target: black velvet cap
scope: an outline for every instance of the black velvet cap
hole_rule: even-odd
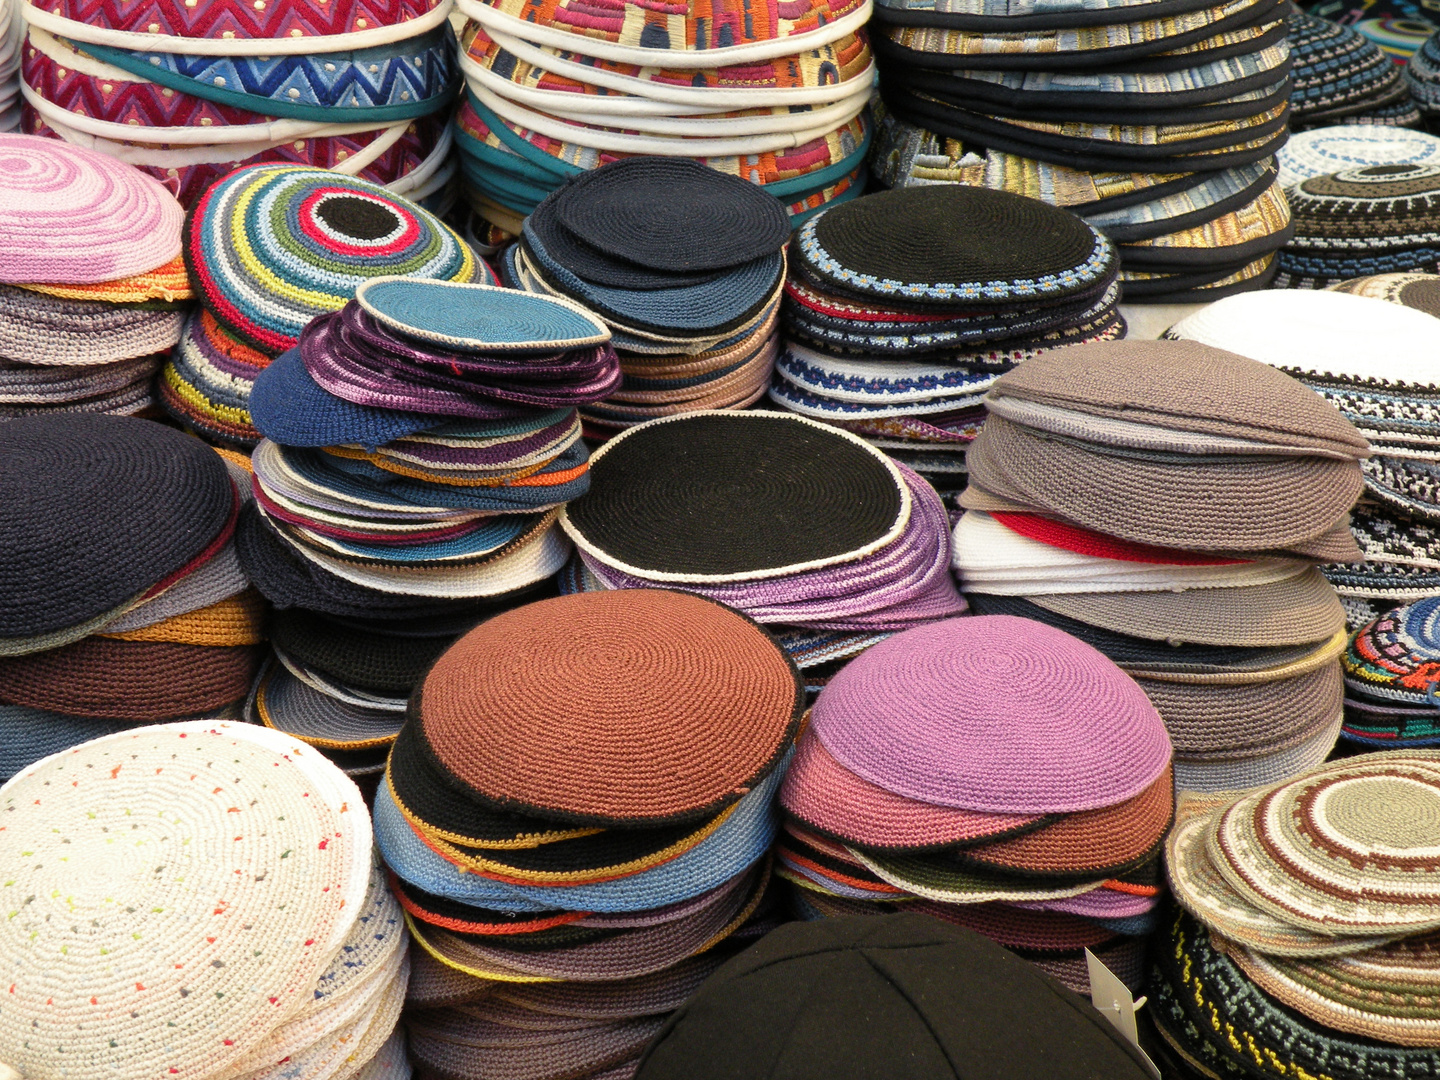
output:
[[[635,1080],[1117,1080],[1149,1078],[1141,1056],[1090,1004],[1037,969],[980,935],[919,914],[828,919],[784,925],[720,968],[666,1024],[643,1055]]]

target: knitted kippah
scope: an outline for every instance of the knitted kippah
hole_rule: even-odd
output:
[[[1417,131],[1383,126],[1343,125],[1295,133],[1278,154],[1281,186],[1288,188],[1307,178],[1365,166],[1395,164],[1426,165],[1440,164],[1440,137]]]
[[[1116,253],[1103,236],[1077,216],[1034,199],[979,187],[946,184],[885,191],[826,211],[800,227],[795,251],[804,268],[826,283],[847,292],[916,304],[979,307],[1022,300],[1032,305],[1058,301],[1093,288],[1116,271]]]
[[[561,522],[580,548],[602,562],[653,581],[725,581],[769,577],[850,561],[877,549],[899,535],[910,518],[910,492],[892,463],[858,437],[792,415],[720,412],[691,414],[630,429],[605,444],[591,459],[589,494],[566,507]]]
[[[1287,192],[1295,228],[1294,246],[1361,250],[1378,246],[1395,247],[1440,246],[1440,164],[1400,164],[1360,166],[1302,180]]]
[[[763,1073],[775,1080],[804,1080],[819,1076],[899,1076],[897,1061],[911,1080],[949,1080],[959,1069],[978,1080],[1017,1075],[1044,1076],[1058,1080],[1136,1080],[1149,1074],[1138,1052],[1089,1005],[1035,968],[977,934],[923,915],[901,914],[788,923],[719,969],[666,1024],[640,1060],[636,1080],[720,1080]]]
[[[465,635],[435,663],[419,691],[421,726],[441,765],[488,804],[563,821],[629,827],[699,820],[736,801],[777,763],[793,737],[803,699],[795,668],[771,638],[753,622],[719,604],[687,594],[660,590],[623,590],[566,596],[506,612]]]
[[[259,348],[276,355],[295,344],[300,331],[314,316],[341,308],[364,279],[390,275],[426,277],[465,282],[485,278],[486,272],[459,235],[425,209],[372,183],[325,170],[288,165],[263,164],[238,169],[211,187],[186,215],[184,249],[186,264],[204,305],[222,326]]]
[[[148,272],[165,265],[180,252],[179,234],[183,211],[171,193],[153,177],[106,154],[55,140],[16,134],[0,134],[0,280],[13,283],[26,282],[74,284],[106,282]]]
[[[236,508],[236,492],[223,463],[204,443],[149,421],[100,415],[62,414],[18,419],[0,425],[0,637],[27,637],[79,624],[133,600],[204,552],[230,520]]]
[[[990,398],[1009,397],[1067,408],[1081,413],[1167,429],[1231,436],[1282,447],[1358,458],[1368,455],[1368,444],[1351,425],[1311,389],[1270,366],[1234,352],[1190,342],[1129,340],[1072,347],[1044,352],[1002,376],[990,391]],[[1108,441],[1101,432],[1094,441]]]
[[[1377,275],[1355,279],[1330,286],[1330,290],[1381,299],[1415,309],[1440,318],[1440,274],[1403,272]]]
[[[345,626],[299,607],[275,613],[269,629],[270,638],[285,654],[336,679],[341,683],[377,694],[394,697],[407,697],[430,665],[451,643],[453,636],[419,638],[382,635]]]
[[[1159,715],[1133,680],[1095,649],[1051,627],[1021,619],[993,616],[948,620],[917,627],[887,639],[848,663],[821,692],[811,721],[823,745],[845,768],[892,792],[937,805],[1004,814],[1071,812],[1111,805],[1138,795],[1165,770],[1172,751]]]
[[[559,227],[584,245],[613,260],[671,274],[728,269],[777,252],[789,238],[791,226],[782,203],[758,185],[685,158],[631,157],[582,173],[549,197],[536,212],[554,218]]]

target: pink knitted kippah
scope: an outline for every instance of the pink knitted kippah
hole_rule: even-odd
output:
[[[1010,615],[948,619],[904,631],[871,648],[842,669],[822,692],[812,714],[812,726],[827,750],[843,767],[892,792],[932,804],[1002,814],[1065,813],[1108,806],[1134,797],[1157,779],[1171,759],[1171,745],[1161,718],[1138,685],[1103,654],[1060,630]]]
[[[183,211],[177,200],[156,180],[136,168],[101,153],[54,140],[25,135],[0,134],[0,283],[89,284],[116,280],[154,270],[179,256]]]

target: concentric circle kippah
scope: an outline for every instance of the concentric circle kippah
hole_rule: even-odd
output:
[[[404,336],[462,351],[487,353],[556,352],[603,344],[611,338],[607,324],[579,304],[563,297],[538,295],[491,285],[395,277],[366,281],[356,289],[356,303],[379,322]]]
[[[844,667],[825,688],[813,709],[812,724],[822,744],[842,766],[886,790],[928,803],[1000,814],[1066,813],[1109,806],[1140,794],[1166,769],[1172,749],[1161,718],[1137,684],[1098,651],[1049,625],[1007,616],[978,616],[933,623],[907,630],[872,647]]]
[[[893,541],[904,529],[910,517],[910,492],[892,461],[855,435],[794,416],[760,413],[692,413],[631,428],[603,445],[590,460],[590,493],[566,507],[560,521],[580,549],[606,565],[652,581],[714,582],[774,577],[857,559]]]
[[[786,244],[792,228],[782,203],[759,186],[737,176],[725,175],[692,159],[643,156],[623,159],[581,174],[552,195],[550,211],[562,226],[581,241],[610,256],[654,270],[681,273],[732,268],[777,252]]]
[[[185,223],[184,251],[187,267],[204,305],[222,326],[259,348],[278,353],[294,345],[301,330],[314,316],[341,308],[364,279],[395,275],[467,282],[485,278],[484,268],[457,233],[423,208],[372,183],[321,169],[287,165],[266,164],[240,168],[211,187],[191,209]]]
[[[227,525],[236,509],[236,491],[223,462],[205,443],[150,421],[101,415],[67,414],[14,419],[0,428],[0,637],[28,637],[76,625],[134,600],[203,553]]]
[[[1052,302],[1092,289],[1116,272],[1116,253],[1106,239],[1076,215],[1033,199],[1001,191],[962,185],[942,184],[881,192],[828,210],[803,225],[797,234],[797,254],[805,269],[841,291],[917,303],[987,306],[1002,301]]]
[[[164,186],[138,169],[96,151],[50,139],[16,134],[0,134],[0,280],[11,283],[91,284],[134,276],[160,268],[180,252],[181,206]]]
[[[419,690],[420,726],[440,765],[471,789],[478,801],[563,822],[633,828],[702,819],[737,801],[780,761],[794,735],[804,698],[797,671],[772,638],[747,618],[710,600],[667,590],[640,589],[578,594],[546,600],[499,615],[464,636],[435,663]]]

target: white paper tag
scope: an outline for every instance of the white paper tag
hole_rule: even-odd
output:
[[[1091,1003],[1139,1052],[1154,1080],[1161,1080],[1161,1074],[1159,1070],[1140,1046],[1136,1018],[1137,1009],[1144,1004],[1144,998],[1137,1004],[1127,986],[1087,948],[1085,952],[1091,988]]]

